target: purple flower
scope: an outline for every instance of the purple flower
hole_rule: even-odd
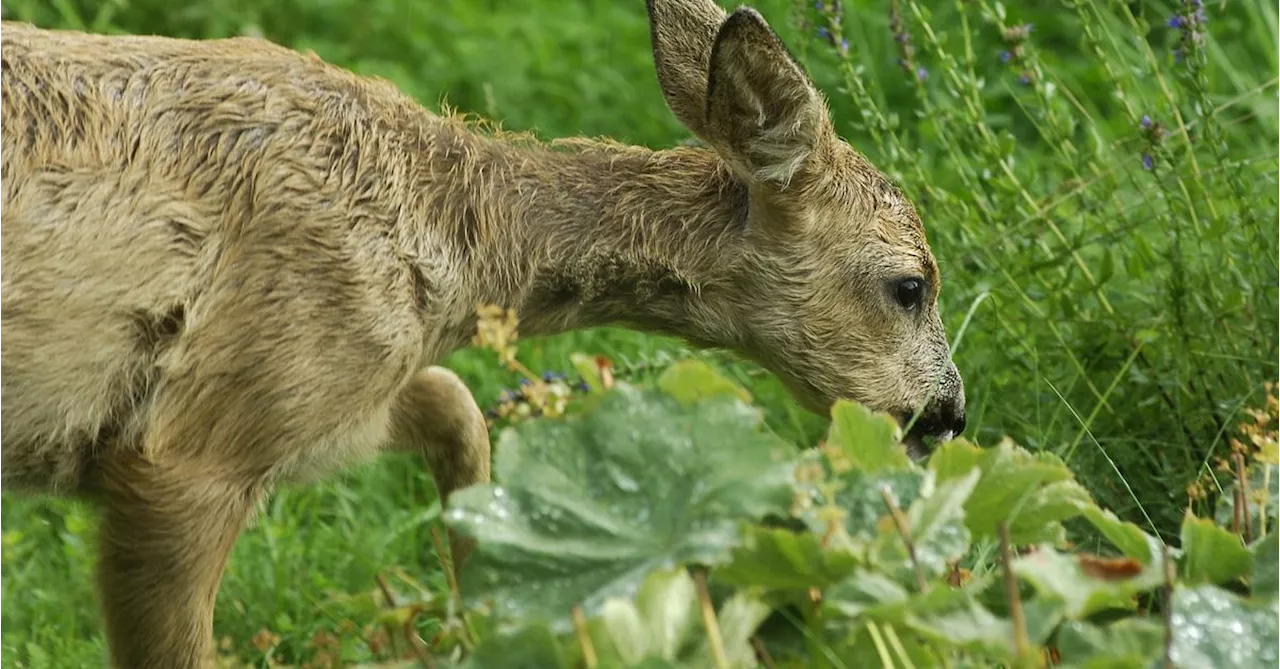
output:
[[[830,33],[826,27],[819,27],[818,32],[819,36],[825,39],[830,39]]]
[[[843,38],[841,40],[840,49],[842,53],[847,53],[849,49],[849,43],[847,39]]]
[[[1167,24],[1169,28],[1179,29],[1183,27],[1185,19],[1180,15],[1174,15],[1168,19]]]
[[[999,54],[999,58],[1002,63],[1007,63],[1011,60],[1013,56],[1011,52],[1006,49]]]
[[[927,80],[928,75],[928,71],[924,66],[919,66],[916,71],[917,78],[921,81]]]
[[[823,2],[819,1],[815,1],[814,3],[814,7],[815,9],[820,11],[824,9],[824,5]]]
[[[1151,129],[1153,123],[1149,115],[1144,114],[1141,119],[1141,127],[1147,130]]]
[[[1031,80],[1030,75],[1024,74],[1019,77],[1019,83],[1025,86],[1030,84]]]
[[[1142,165],[1145,170],[1152,170],[1154,163],[1153,159],[1151,155],[1143,152],[1142,157]]]

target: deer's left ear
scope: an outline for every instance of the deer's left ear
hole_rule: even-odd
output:
[[[809,78],[762,16],[753,9],[741,7],[728,17],[718,31],[710,56],[706,116],[706,137],[746,180],[784,187],[802,170],[818,148],[831,137],[830,121],[824,99]]]

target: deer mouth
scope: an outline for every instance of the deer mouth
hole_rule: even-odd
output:
[[[900,422],[903,426],[910,424],[911,428],[905,434],[902,441],[908,454],[914,461],[918,462],[928,457],[938,446],[951,440],[956,435],[953,431],[945,427],[939,422],[923,418],[917,419],[913,425],[910,421],[912,415],[908,414],[900,418]]]

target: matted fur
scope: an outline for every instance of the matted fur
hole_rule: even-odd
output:
[[[918,431],[944,435],[963,429],[963,392],[935,306],[940,280],[919,219],[901,192],[833,133],[823,98],[758,13],[744,8],[728,16],[708,0],[649,1],[656,68],[669,107],[709,148],[653,150],[582,138],[545,144],[426,111],[386,82],[362,77],[256,38],[197,41],[46,31],[15,23],[3,24],[2,175],[2,471],[5,488],[91,496],[105,509],[100,583],[113,663],[122,667],[191,667],[209,661],[213,602],[228,552],[256,500],[281,478],[317,475],[385,448],[423,452],[442,495],[489,478],[489,440],[480,412],[458,377],[431,364],[469,341],[479,302],[515,307],[526,335],[616,322],[742,352],[779,374],[803,404],[818,412],[845,396],[904,418],[922,410]],[[920,304],[899,305],[894,288],[908,277],[925,282]]]

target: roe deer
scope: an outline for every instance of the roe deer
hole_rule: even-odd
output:
[[[255,38],[196,41],[136,36],[109,37],[5,23],[2,32],[2,371],[3,485],[9,489],[85,495],[104,508],[99,582],[112,663],[121,667],[178,669],[211,662],[213,605],[228,553],[256,501],[278,481],[324,472],[384,447],[424,453],[441,496],[489,478],[489,438],[477,406],[457,377],[433,364],[473,336],[478,302],[514,307],[526,335],[615,322],[738,351],[776,373],[806,407],[822,413],[839,397],[915,420],[908,448],[923,456],[922,435],[946,437],[963,429],[963,391],[936,307],[940,279],[919,218],[903,193],[834,133],[824,99],[759,13],[745,7],[728,14],[710,0],[649,0],[648,13],[658,81],[670,109],[707,147],[655,150],[585,139],[544,143],[428,112],[393,87]]]

